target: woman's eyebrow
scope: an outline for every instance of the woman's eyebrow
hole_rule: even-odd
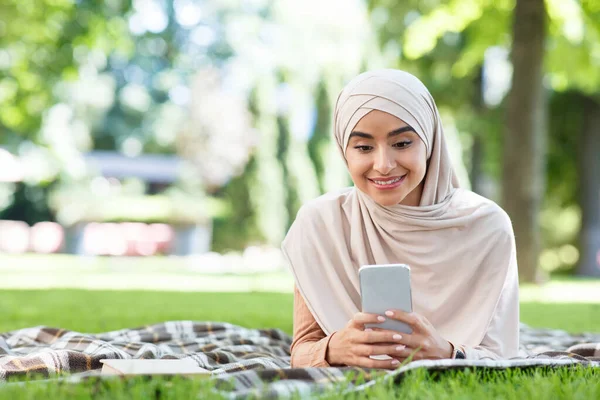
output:
[[[408,125],[407,126],[400,128],[397,129],[388,133],[388,138],[394,136],[396,136],[402,133],[411,131],[415,133],[416,133],[412,127]]]
[[[406,126],[399,128],[392,131],[388,133],[388,138],[391,137],[396,136],[402,133],[411,131],[416,133],[412,127],[410,126]],[[361,137],[367,139],[374,139],[374,137],[370,134],[358,131],[354,131],[349,135],[349,140],[353,138],[354,137]]]

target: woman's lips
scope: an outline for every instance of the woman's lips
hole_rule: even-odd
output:
[[[379,180],[369,179],[369,180],[377,189],[384,190],[389,190],[394,189],[400,186],[404,180],[406,176],[407,175],[402,175],[404,176],[393,178],[394,179]]]

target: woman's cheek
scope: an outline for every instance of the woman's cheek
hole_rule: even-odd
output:
[[[411,154],[411,158],[410,162],[411,166],[411,171],[420,178],[424,177],[426,170],[426,153],[424,148],[420,148],[414,150],[418,150]]]

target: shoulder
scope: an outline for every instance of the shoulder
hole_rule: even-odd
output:
[[[512,222],[508,214],[498,204],[491,200],[466,189],[458,189],[453,200],[454,206],[458,212],[469,212],[476,216],[476,223],[479,225],[484,225],[495,233],[501,237],[505,237],[510,238],[514,237]]]
[[[329,192],[309,201],[302,205],[289,229],[283,242],[283,248],[292,243],[299,244],[306,247],[310,241],[320,236],[323,232],[338,233],[339,226],[343,224],[344,204],[350,199],[353,188],[349,187],[338,191]]]
[[[349,187],[326,193],[303,204],[297,213],[296,220],[303,219],[322,219],[332,215],[332,214],[336,214],[336,211],[342,211],[345,203],[349,200],[353,191],[353,187]]]

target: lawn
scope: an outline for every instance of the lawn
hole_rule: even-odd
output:
[[[86,332],[100,332],[172,320],[201,320],[224,321],[253,328],[272,327],[279,328],[291,334],[293,298],[292,294],[256,292],[252,293],[200,293],[178,292],[56,290],[1,290],[0,295],[0,332],[38,325],[46,325]],[[532,326],[564,329],[571,332],[591,331],[600,332],[600,303],[563,303],[521,302],[521,319]]]
[[[4,331],[39,325],[46,325],[87,332],[100,332],[173,320],[201,320],[224,321],[253,328],[268,327],[277,327],[291,334],[293,298],[292,294],[268,293],[199,293],[177,292],[129,291],[42,290],[23,291],[12,290],[0,291],[0,331]]]
[[[165,321],[182,319],[224,321],[249,327],[277,327],[291,334],[293,297],[288,293],[201,293],[179,292],[54,290],[0,290],[0,332],[37,325],[48,325],[86,332],[99,332]],[[449,373],[441,376],[412,373],[397,387],[378,386],[368,391],[371,396],[384,398],[480,398],[484,397],[509,398],[545,398],[551,396],[557,398],[600,398],[600,371],[585,369],[555,371],[478,373],[466,372]],[[209,394],[206,384],[199,381],[155,379],[150,381],[134,380],[72,385],[30,384],[26,387],[0,386],[0,398],[92,398],[167,398],[198,398],[198,394]],[[534,326],[558,328],[573,332],[588,331],[600,331],[600,303],[565,303],[525,302],[521,305],[522,320]]]

